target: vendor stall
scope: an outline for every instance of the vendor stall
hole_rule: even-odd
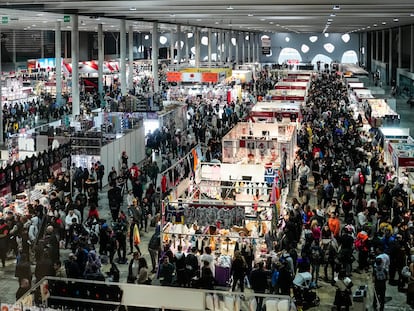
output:
[[[289,124],[280,124],[249,122],[241,122],[236,125],[228,134],[224,136],[222,141],[223,149],[223,162],[228,163],[260,164],[264,165],[269,162],[274,166],[286,165],[291,168],[294,156],[294,150],[296,146],[296,126]]]
[[[385,99],[365,99],[363,106],[365,113],[367,119],[371,126],[375,128],[382,126],[390,125],[394,124],[398,124],[400,120],[400,115],[395,112],[388,104]]]
[[[300,123],[302,119],[301,110],[301,102],[295,101],[273,100],[275,101],[267,101],[257,102],[252,108],[249,115],[253,120],[255,122],[264,122],[271,123],[276,122],[289,123],[291,122],[296,123]]]

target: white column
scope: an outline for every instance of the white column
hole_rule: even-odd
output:
[[[103,26],[102,24],[98,24],[98,90],[99,96],[101,103],[101,107],[104,107],[104,101],[103,103],[104,98],[103,93],[104,92],[103,87],[103,73],[104,53],[104,43]]]
[[[73,117],[80,114],[80,100],[79,79],[79,69],[78,71],[79,63],[79,38],[78,19],[78,15],[71,15],[72,22],[71,41],[71,48],[72,70],[72,113]]]
[[[256,59],[256,42],[253,40],[255,40],[254,33],[252,32],[249,38],[250,40],[248,41],[252,43],[251,44],[250,46],[252,50],[251,54],[252,56],[252,63],[254,63]]]
[[[244,32],[243,31],[241,35],[242,37],[242,62],[240,63],[244,64],[246,61],[245,49],[246,43],[245,45],[246,37],[246,33]]]
[[[222,61],[224,65],[227,61],[227,43],[228,37],[226,31],[223,30],[221,33],[222,35],[222,43],[221,47],[223,51],[222,52]]]
[[[180,64],[181,62],[181,57],[182,59],[181,52],[182,47],[181,44],[182,38],[181,29],[181,25],[177,25],[177,64]]]
[[[234,36],[236,41],[235,50],[235,62],[237,66],[239,63],[239,47],[240,37],[240,33],[236,31]]]
[[[208,29],[208,67],[211,68],[211,62],[212,46],[212,34],[211,29]]]
[[[261,56],[260,52],[261,54],[260,47],[260,37],[258,33],[256,36],[256,52],[257,60],[255,61],[260,62],[260,54]]]
[[[227,34],[229,34],[228,43],[228,60],[231,64],[232,62],[232,56],[233,52],[232,54],[233,46],[232,41],[233,35],[233,31],[231,31]]]
[[[185,35],[185,52],[186,54],[184,58],[186,63],[189,63],[190,58],[189,55],[189,45],[188,36],[188,32],[186,32]]]
[[[195,44],[194,42],[195,50],[195,67],[198,68],[199,68],[200,64],[200,32],[198,28],[195,28]]]
[[[41,58],[44,58],[45,57],[44,52],[44,32],[42,29],[40,32],[40,42]]]
[[[154,93],[159,91],[159,86],[158,65],[158,23],[154,22],[153,24],[152,35],[152,68],[153,80],[154,86],[153,84],[153,89]]]
[[[134,39],[133,25],[129,26],[128,37],[128,81],[127,86],[128,84],[128,90],[132,90],[133,86],[133,80],[134,72],[133,59],[134,61],[133,54],[133,37]]]
[[[248,39],[247,53],[247,57],[248,61],[246,62],[251,63],[251,50],[252,52],[251,45],[251,34],[250,32],[246,33],[248,34],[248,37],[249,41]]]
[[[55,81],[56,85],[56,103],[58,107],[61,106],[62,94],[62,77],[61,56],[62,51],[61,44],[61,22],[57,20],[56,24],[55,35],[55,49],[56,71],[56,77]]]
[[[171,29],[170,38],[170,64],[174,65],[174,36],[175,38],[174,34],[174,31],[175,30]]]
[[[126,69],[126,21],[121,19],[120,24],[120,76],[121,90],[121,94],[125,96],[127,93]]]
[[[219,30],[218,35],[218,39],[219,47],[218,45],[219,52],[219,56],[220,64],[223,64],[223,31],[221,30]]]

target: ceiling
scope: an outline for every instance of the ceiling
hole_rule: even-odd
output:
[[[248,0],[210,0],[202,2],[194,0],[150,0],[128,1],[102,0],[98,1],[78,0],[9,0],[0,2],[1,29],[54,29],[56,20],[61,20],[63,30],[71,28],[71,23],[63,20],[65,15],[76,14],[80,15],[79,24],[79,31],[96,31],[98,23],[102,23],[105,31],[118,31],[120,26],[119,19],[127,19],[127,26],[133,26],[135,31],[147,31],[152,29],[152,22],[157,21],[161,31],[170,31],[176,29],[175,24],[182,24],[182,31],[189,31],[195,26],[203,28],[258,32],[328,33],[343,33],[360,32],[414,24],[414,0],[397,0],[389,2],[385,0],[342,0],[344,2],[319,0],[302,0],[297,3],[293,1],[263,0],[254,1]]]

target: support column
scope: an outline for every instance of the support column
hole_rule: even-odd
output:
[[[181,47],[182,49],[181,42],[181,25],[177,25],[177,64],[179,65],[181,62]]]
[[[13,44],[12,59],[13,63],[14,71],[17,71],[17,67],[16,52],[16,32],[17,31],[13,30]]]
[[[171,29],[170,38],[170,64],[173,65],[174,63],[174,31],[175,30]]]
[[[382,44],[381,48],[382,52],[381,53],[381,62],[384,63],[385,61],[385,30],[382,30]]]
[[[392,53],[393,50],[392,45],[393,38],[392,40],[392,28],[390,28],[389,31],[389,40],[388,44],[389,56],[388,61],[389,65],[388,70],[389,68],[389,80],[388,82],[390,85],[393,79],[392,74],[393,70],[392,57],[393,54]]]
[[[131,25],[129,26],[128,37],[128,81],[127,86],[128,84],[128,90],[132,90],[133,88],[133,80],[134,72],[133,59],[134,61],[133,52],[133,43],[134,35],[133,26]]]
[[[45,57],[44,50],[44,32],[42,29],[40,32],[40,44],[41,58],[44,58]]]
[[[104,98],[103,79],[103,73],[104,53],[104,43],[103,26],[102,24],[98,24],[98,92],[101,103],[101,107],[104,107]]]
[[[242,58],[242,62],[240,63],[244,64],[246,61],[245,49],[246,43],[245,45],[246,37],[246,33],[244,32],[242,32]]]
[[[223,39],[222,41],[223,35],[222,30],[219,30],[217,34],[218,38],[218,46],[219,58],[220,64],[223,64]]]
[[[237,32],[235,34],[236,45],[235,43],[235,62],[237,66],[239,63],[239,46],[240,38],[240,34],[241,33]]]
[[[227,34],[229,34],[228,43],[228,61],[231,65],[233,63],[232,60],[233,54],[232,56],[233,45],[232,41],[233,35],[233,31],[231,31]]]
[[[71,41],[71,48],[72,70],[72,81],[71,79],[72,87],[72,113],[73,117],[74,117],[80,114],[80,101],[79,78],[79,69],[78,71],[79,63],[79,36],[78,19],[78,15],[72,15],[71,18],[72,22]]]
[[[250,63],[251,63],[251,34],[250,32],[246,33],[248,34],[248,37],[249,41],[248,39],[247,54],[247,60],[248,58],[247,62]]]
[[[376,39],[375,46],[375,60],[378,61],[379,59],[379,31],[376,31],[375,34]]]
[[[410,30],[410,72],[414,72],[414,25],[412,24],[411,23]]]
[[[126,68],[126,21],[121,19],[120,24],[120,77],[121,89],[121,93],[123,96],[127,95],[127,89]]]
[[[153,24],[152,35],[152,64],[153,84],[153,90],[156,94],[159,90],[159,86],[158,65],[158,23],[154,22]]]
[[[62,77],[61,56],[62,52],[61,41],[61,22],[57,20],[56,24],[55,35],[55,52],[56,72],[55,76],[56,90],[56,104],[59,108],[60,107],[62,102]]]
[[[212,46],[212,34],[211,29],[208,29],[208,68],[211,68],[211,62]]]
[[[186,53],[185,57],[185,61],[188,65],[190,59],[189,54],[190,56],[189,51],[189,47],[188,32],[186,32],[185,35],[185,53]]]
[[[402,29],[400,25],[398,28],[398,68],[401,68],[402,66]]]
[[[374,34],[375,33],[371,32],[369,33],[370,37],[370,40],[371,38],[370,43],[370,71],[373,72],[374,67],[373,69],[374,52]]]
[[[260,36],[258,33],[256,36],[256,48],[257,62],[261,63],[260,62],[260,58],[261,54],[260,45],[261,41]]]
[[[194,42],[195,50],[195,67],[198,68],[199,68],[200,64],[200,32],[198,28],[195,28],[195,44]]]
[[[221,46],[223,50],[222,52],[223,58],[223,64],[226,64],[227,62],[227,48],[228,38],[227,33],[226,31],[222,31],[222,44]]]
[[[4,134],[5,134],[3,122],[3,106],[4,104],[2,98],[2,87],[0,87],[0,132],[1,130],[0,137],[0,145],[3,146],[4,144]],[[2,64],[1,39],[0,42],[0,75],[2,75]],[[1,28],[0,30],[0,39],[1,37]],[[0,78],[0,83],[1,81],[1,76]]]

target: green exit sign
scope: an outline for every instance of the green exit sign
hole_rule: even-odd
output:
[[[9,21],[8,16],[3,16],[2,19],[2,24],[8,24],[8,19]]]
[[[70,22],[70,16],[64,16],[64,20],[63,18],[64,22]]]

